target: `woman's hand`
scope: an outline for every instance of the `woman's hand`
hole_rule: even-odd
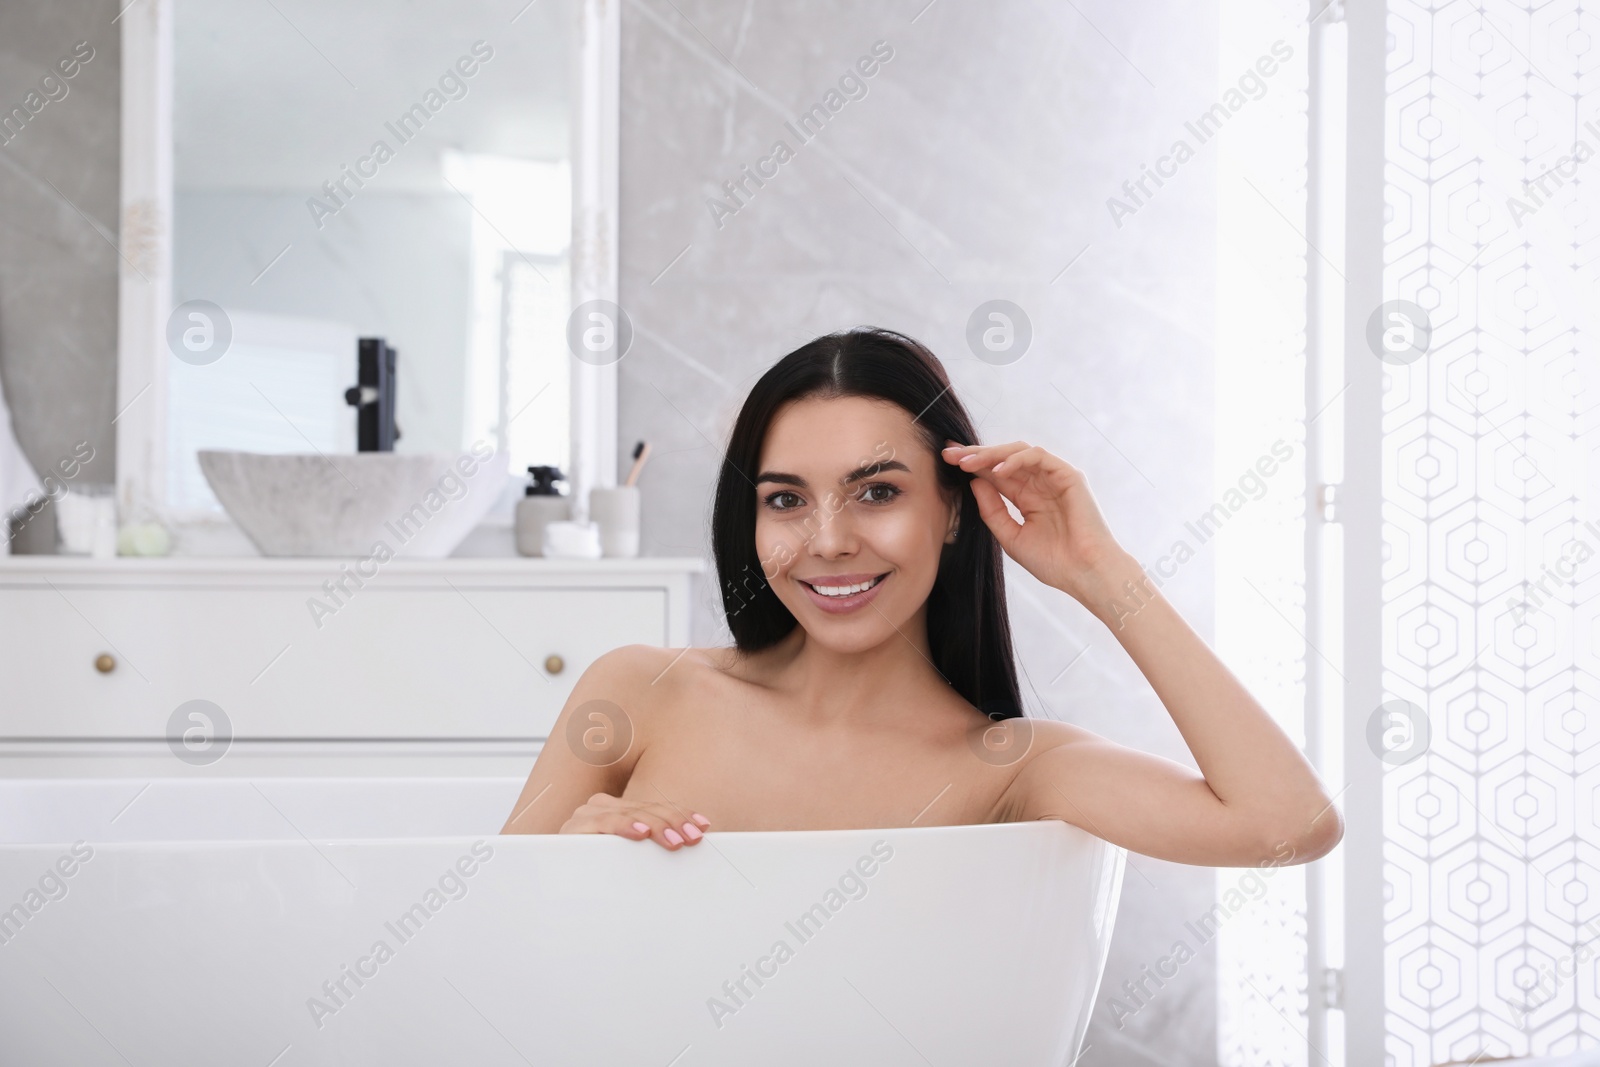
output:
[[[1093,498],[1082,472],[1044,449],[1021,442],[973,447],[952,443],[941,452],[945,460],[976,476],[970,485],[982,517],[1008,555],[1046,585],[1063,590],[1089,606],[1085,598],[1091,594],[1096,576],[1129,558],[1110,531]],[[1025,520],[1020,524],[1008,513],[1002,495],[1014,504]]]
[[[710,821],[698,813],[691,813],[690,821],[681,821],[681,813],[667,805],[617,797],[602,792],[592,795],[588,801],[578,807],[558,833],[609,833],[635,840],[653,839],[670,851],[698,843]]]

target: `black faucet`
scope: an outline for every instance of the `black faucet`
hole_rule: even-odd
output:
[[[358,452],[390,452],[401,435],[395,421],[396,350],[379,337],[364,337],[359,339],[358,356],[358,384],[345,391],[346,402],[357,409],[358,433]]]

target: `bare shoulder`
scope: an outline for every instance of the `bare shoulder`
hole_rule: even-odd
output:
[[[1112,754],[1131,751],[1101,735],[1078,725],[1053,719],[1028,719],[1030,734],[1019,779],[1053,773],[1068,765],[1081,768]]]
[[[662,657],[668,656],[675,651],[645,644],[628,644],[610,650],[597,657],[585,673],[586,678],[591,675],[600,680],[626,684],[643,680],[647,682],[652,669]]]
[[[1027,721],[1032,743],[1027,758],[1031,759],[1046,751],[1066,745],[1091,744],[1105,741],[1104,737],[1082,727],[1058,720],[1045,718],[1028,718]]]
[[[1045,788],[1044,780],[1061,768],[1064,761],[1072,761],[1082,757],[1091,758],[1112,743],[1100,735],[1076,725],[1052,719],[1031,717],[1001,720],[986,728],[1003,730],[1009,736],[988,744],[997,748],[1001,746],[1021,748],[1022,754],[1016,761],[1016,770],[999,802],[1000,808],[1012,813],[1011,817],[1034,817],[1033,812],[1037,807],[1038,791]]]
[[[720,675],[727,670],[729,649],[688,647],[667,648],[645,644],[629,644],[610,650],[593,661],[580,682],[584,697],[603,696],[646,714],[690,690],[698,691],[708,683],[708,671]]]
[[[590,669],[600,671],[604,676],[618,680],[642,681],[649,684],[664,680],[678,667],[725,670],[731,662],[732,649],[688,647],[672,648],[643,644],[629,644],[611,650],[596,659]]]

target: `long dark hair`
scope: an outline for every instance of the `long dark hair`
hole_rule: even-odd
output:
[[[738,651],[748,653],[770,647],[791,632],[798,622],[768,585],[755,543],[757,496],[754,484],[766,431],[778,410],[789,402],[814,396],[857,396],[885,400],[904,408],[914,419],[933,455],[940,485],[960,499],[959,534],[942,548],[936,579],[927,601],[927,628],[933,666],[963,698],[994,720],[1023,716],[1005,598],[1002,549],[982,519],[968,484],[974,475],[944,461],[939,454],[948,439],[961,444],[978,444],[975,430],[941,363],[926,347],[908,336],[885,329],[861,327],[818,337],[780,359],[758,379],[737,416],[716,487],[712,524],[712,544],[725,615]]]

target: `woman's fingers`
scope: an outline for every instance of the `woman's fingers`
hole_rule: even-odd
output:
[[[946,453],[964,469],[978,473],[986,471],[998,474],[1037,471],[1065,474],[1072,470],[1072,466],[1042,447],[1019,441],[1001,445],[983,446],[958,446],[954,449],[947,449]]]
[[[620,821],[628,821],[630,833],[626,835],[641,840],[648,837],[670,850],[675,850],[683,845],[686,839],[673,826],[671,821],[657,813],[647,811],[619,812]],[[641,831],[638,827],[646,827]]]
[[[649,825],[649,836],[670,850],[675,850],[686,845],[696,845],[704,836],[704,829],[700,822],[709,827],[709,823],[700,815],[698,823],[693,815],[687,820],[678,821],[675,814],[671,817],[643,815],[633,827],[640,825]]]
[[[711,822],[702,815],[691,812],[686,820],[670,805],[613,797],[607,794],[596,794],[574,812],[573,816],[560,830],[565,833],[609,833],[635,840],[651,839],[671,851],[700,842]]]
[[[634,809],[642,821],[650,824],[653,837],[671,849],[675,849],[686,844],[696,844],[703,836],[703,828],[710,823],[701,816],[698,824],[691,812],[686,819],[684,812],[669,804],[640,802]]]
[[[1097,505],[1083,472],[1045,449],[1022,441],[990,446],[960,446],[948,441],[942,456],[973,475],[969,485],[983,521],[1009,556],[1040,580],[1083,600],[1078,590],[1083,576],[1095,572],[1106,560],[1118,558],[1121,551]],[[1010,507],[1014,507],[1022,521],[1011,518]]]
[[[1026,442],[1017,441],[1003,444],[983,445],[963,445],[951,444],[944,449],[943,454],[949,461],[970,472],[978,472],[989,468],[1009,456],[1022,451],[1030,447]]]
[[[998,487],[1003,491],[1020,489],[1028,480],[1029,473],[1041,470],[1048,461],[1061,462],[1041,448],[1019,441],[1000,445],[980,446],[964,446],[961,450],[947,449],[945,455],[962,469]]]
[[[1048,496],[1065,492],[1070,486],[1074,469],[1063,460],[1041,447],[1018,441],[1001,445],[983,446],[959,446],[945,451],[945,455],[964,469],[995,486],[1021,506],[1025,502],[1017,499],[1023,489],[1035,487]]]
[[[999,491],[990,482],[974,479],[971,489],[981,517],[1004,549],[1009,548],[1012,540],[1021,529],[1021,524],[1012,518]]]

